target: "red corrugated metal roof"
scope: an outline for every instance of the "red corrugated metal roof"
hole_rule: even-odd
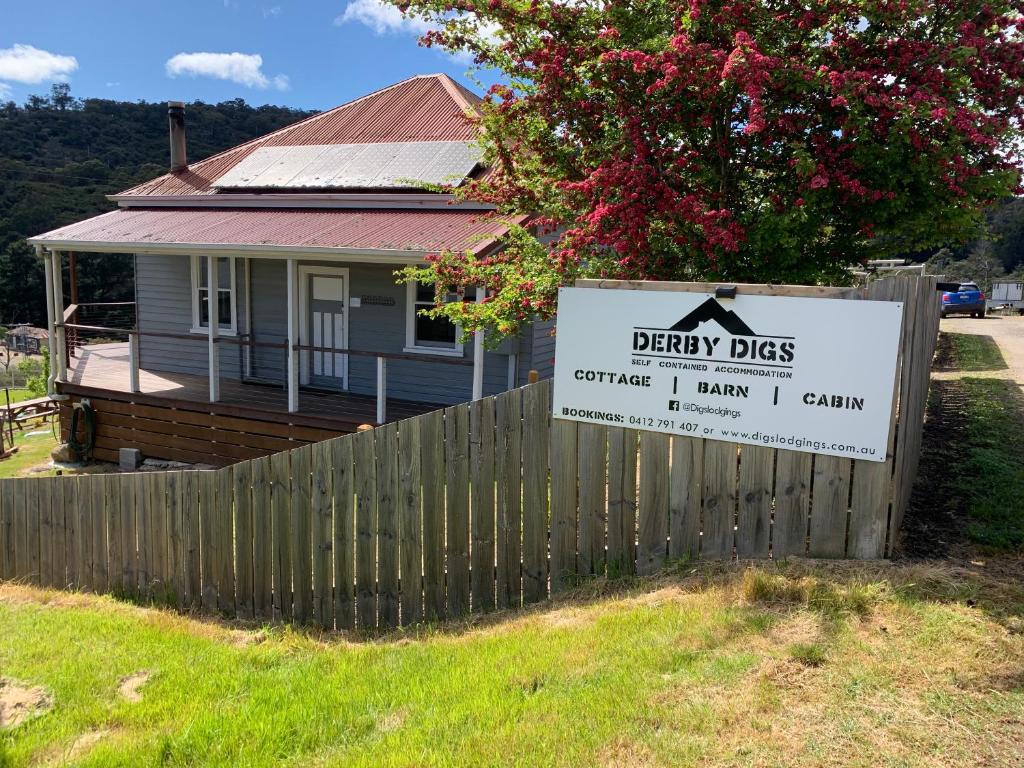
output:
[[[435,253],[443,250],[484,252],[492,239],[506,230],[499,219],[486,212],[467,210],[327,209],[241,209],[127,208],[114,211],[31,238],[31,242],[55,248],[102,251],[104,245],[138,245],[141,251],[148,245],[240,246],[283,246],[316,249],[360,249]]]
[[[445,75],[439,74],[414,77],[194,164],[184,171],[165,175],[125,191],[123,195],[196,195],[217,194],[210,184],[259,147],[268,146],[394,142],[409,141],[472,140],[476,138],[476,129],[466,116],[481,100]]]

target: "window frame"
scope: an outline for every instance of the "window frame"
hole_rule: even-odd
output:
[[[455,339],[453,348],[417,345],[415,335],[416,317],[419,309],[416,295],[419,284],[417,281],[408,281],[406,285],[406,343],[403,351],[407,353],[453,357],[465,357],[464,345],[460,340],[463,328],[459,324],[455,324]]]
[[[202,261],[210,257],[192,254],[190,258],[192,321],[191,333],[209,335],[209,325],[202,322],[202,309],[199,294],[204,288],[201,284],[201,277]],[[225,326],[218,323],[218,335],[225,336],[236,336],[238,327],[236,258],[229,256],[213,256],[215,264],[217,259],[224,258],[228,261],[230,285],[225,287],[218,284],[218,293],[225,291],[229,292],[230,306],[230,326]]]

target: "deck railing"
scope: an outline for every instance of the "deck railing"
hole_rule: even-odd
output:
[[[69,319],[81,305],[72,305],[65,314],[65,321],[57,326],[66,332],[69,360],[76,355],[72,351],[72,340],[76,350],[86,346],[85,338],[125,338],[128,344],[128,383],[131,393],[141,393],[141,369],[140,342],[141,338],[169,339],[206,345],[211,341],[205,335],[141,330],[135,327],[117,327],[73,322]],[[387,365],[389,361],[409,361],[472,368],[473,360],[438,356],[426,358],[420,355],[351,348],[341,348],[297,343],[290,348],[297,353],[316,353],[375,358],[377,367],[376,422],[381,425],[387,421]],[[247,371],[246,356],[258,349],[277,350],[283,354],[286,369],[289,346],[286,342],[255,341],[249,333],[235,336],[217,336],[212,339],[214,344],[238,347],[239,354],[239,371]],[[287,380],[281,386],[287,389]]]
[[[86,342],[86,337],[79,330],[94,330],[104,332],[124,333],[124,329],[135,326],[135,302],[93,302],[91,303],[73,303],[64,310],[62,323],[57,324],[58,328],[65,328],[64,340],[66,359],[70,360],[77,356],[77,352]]]

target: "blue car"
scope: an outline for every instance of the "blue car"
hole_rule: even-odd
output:
[[[981,318],[985,316],[986,308],[985,296],[976,283],[961,283],[956,291],[943,291],[941,300],[942,304],[941,312],[942,317],[955,314],[966,314],[974,317]]]

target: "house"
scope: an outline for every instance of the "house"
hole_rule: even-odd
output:
[[[48,271],[49,316],[54,335],[53,393],[65,397],[64,430],[73,404],[85,397],[97,414],[96,457],[114,460],[119,447],[135,447],[152,457],[225,464],[496,393],[524,384],[532,369],[549,376],[554,351],[549,323],[538,323],[494,350],[485,351],[481,333],[465,344],[453,324],[416,314],[433,303],[433,288],[396,282],[395,271],[446,249],[491,254],[508,225],[487,205],[454,201],[451,189],[485,172],[470,115],[481,99],[445,75],[416,76],[194,164],[187,163],[184,104],[169,104],[171,161],[169,173],[111,197],[117,210],[31,238]],[[80,253],[135,255],[135,325],[119,329],[92,326],[79,319],[89,305],[64,303],[64,266]],[[71,333],[120,339],[115,343],[86,345],[68,340]],[[448,300],[480,300],[484,295],[469,285]]]
[[[28,325],[18,325],[8,330],[3,342],[11,351],[31,355],[36,355],[41,353],[42,346],[47,343],[49,336],[48,330]]]

